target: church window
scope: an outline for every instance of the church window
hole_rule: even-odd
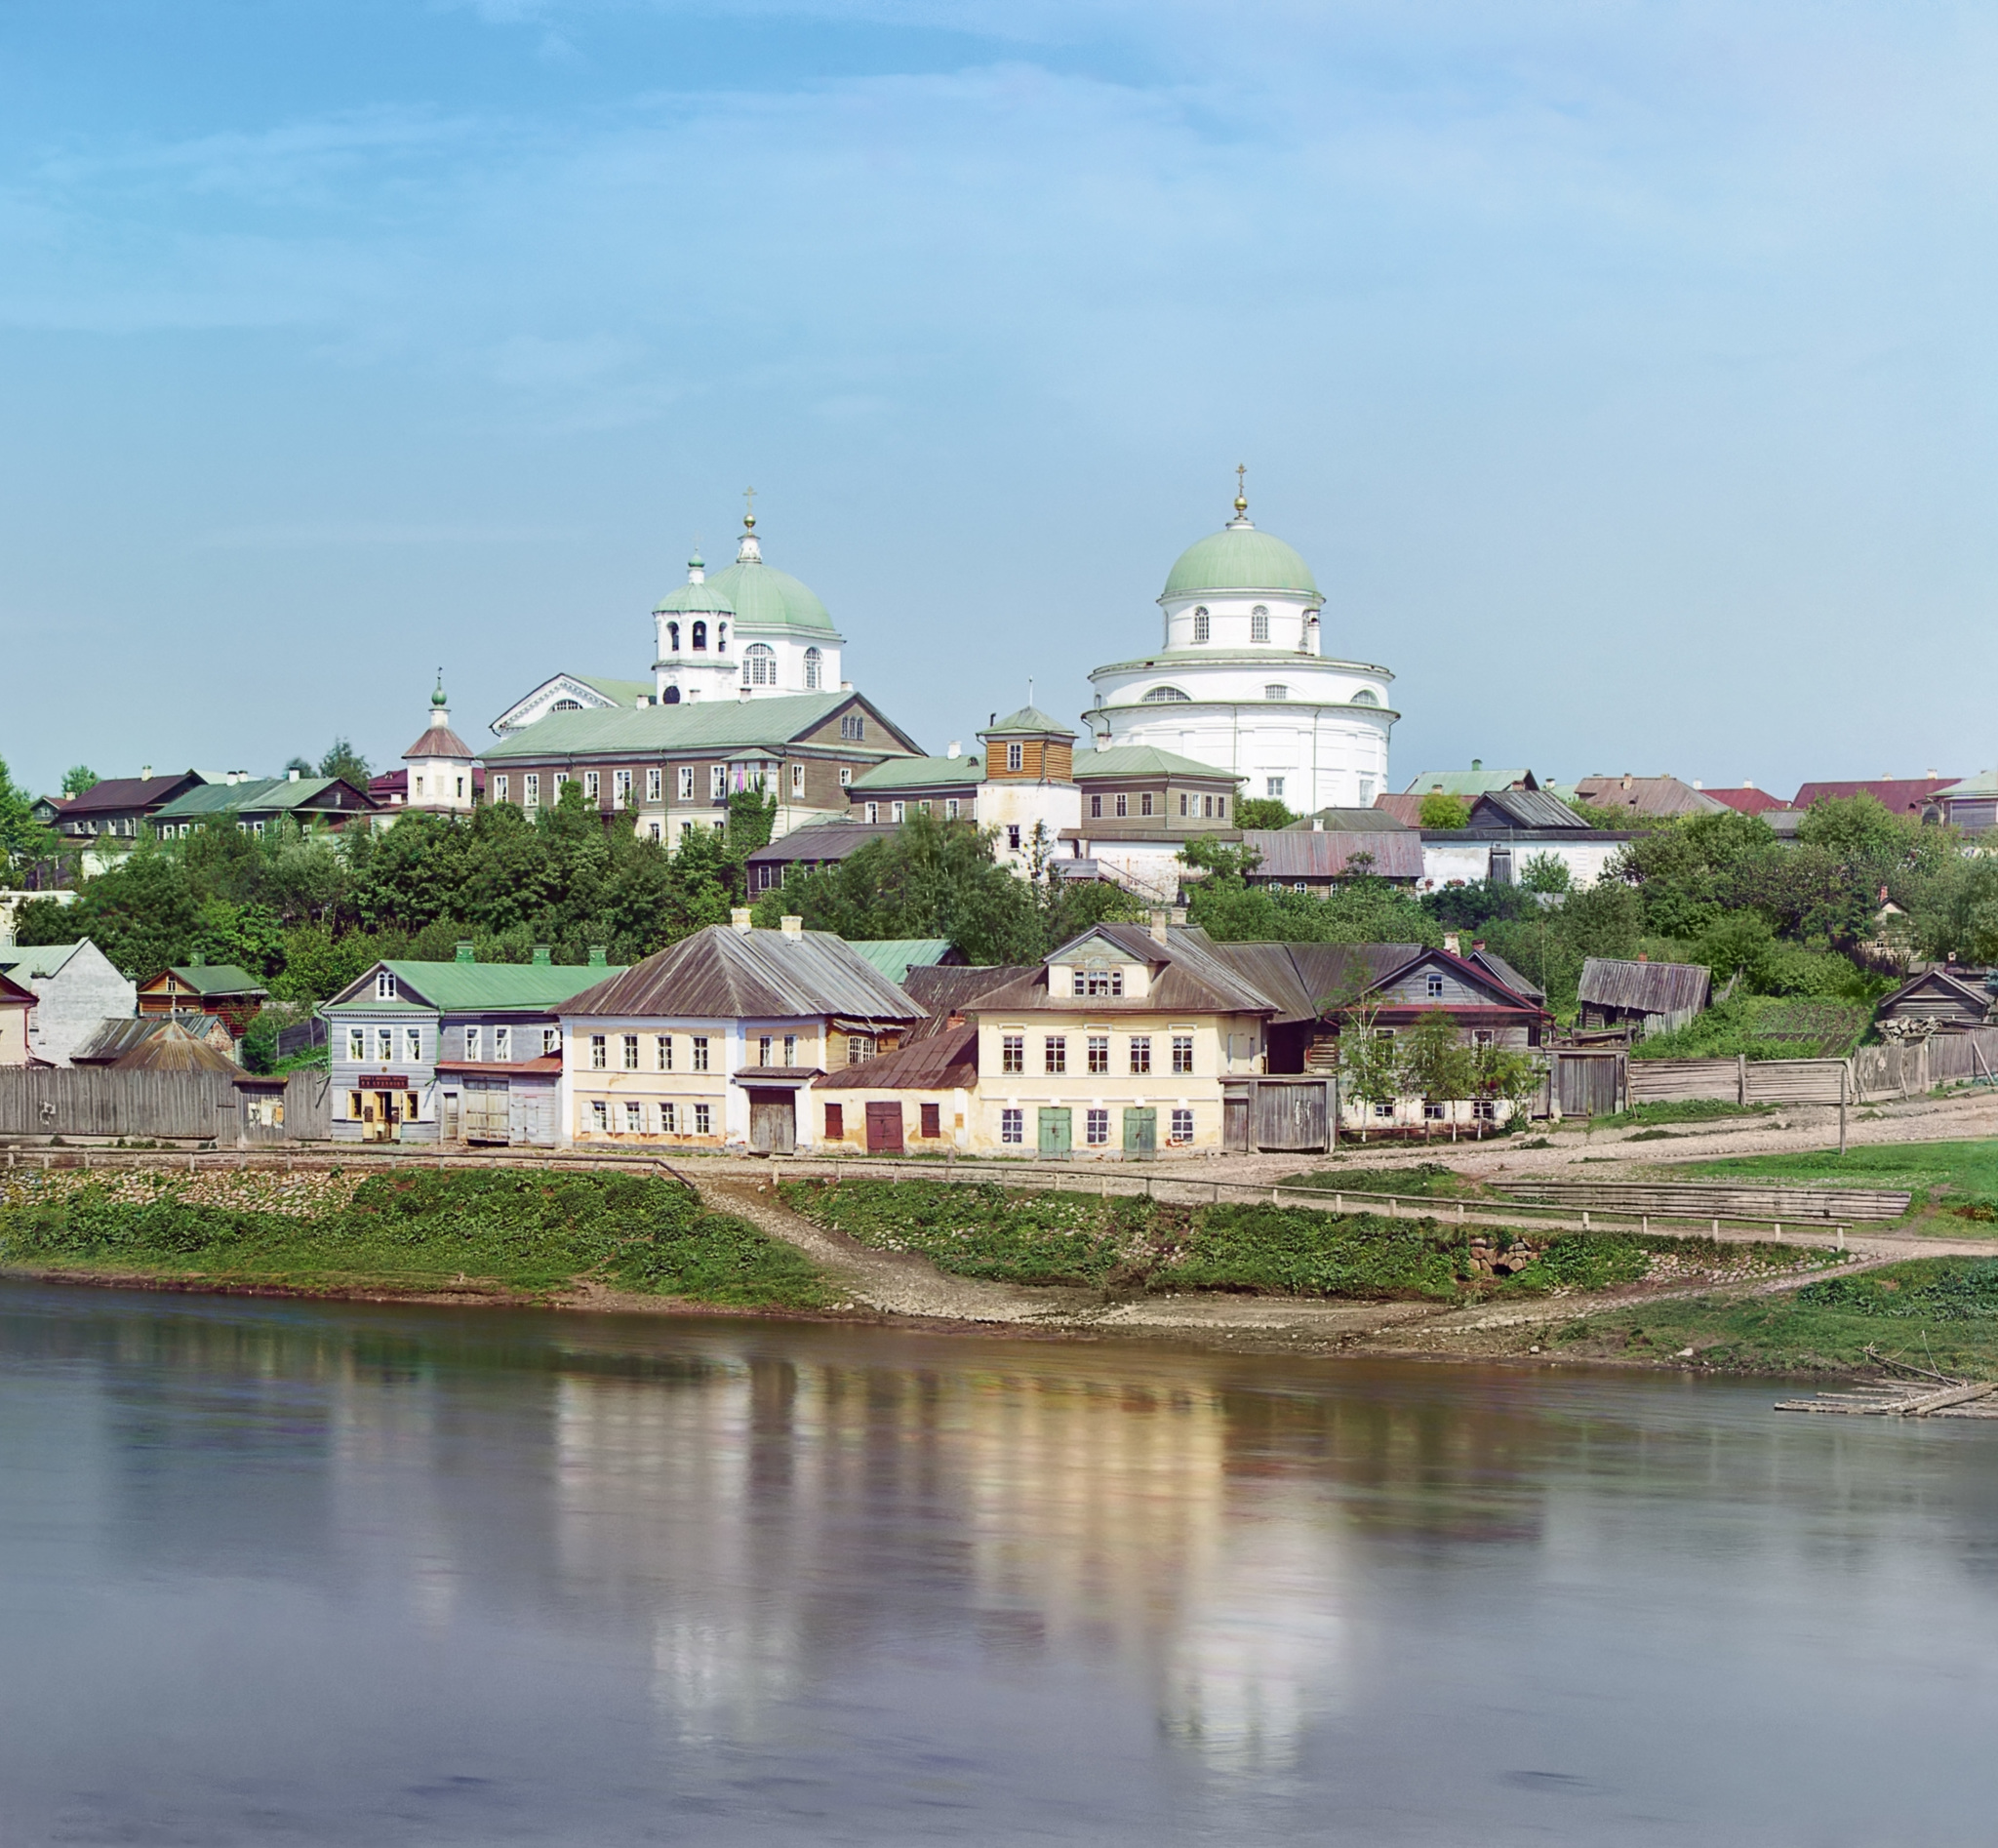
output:
[[[860,741],[864,739],[864,723],[862,715],[855,712],[841,716],[841,739],[849,741]]]
[[[1006,747],[1006,766],[1009,771],[1018,771],[1023,769],[1023,745],[1019,743],[1009,743]]]
[[[667,631],[668,652],[677,654],[680,650],[680,625],[676,623],[668,623]]]
[[[1207,643],[1211,637],[1211,621],[1209,611],[1204,607],[1197,607],[1193,614],[1193,640],[1197,643]]]
[[[693,766],[680,766],[678,773],[678,799],[684,802],[694,800],[695,771]]]
[[[681,689],[676,685],[667,687],[662,697],[662,704],[675,704],[681,703],[682,698]]]
[[[1264,686],[1264,700],[1275,702],[1289,701],[1289,687],[1282,683],[1271,683]]]
[[[1252,641],[1256,643],[1267,643],[1270,639],[1269,612],[1265,606],[1258,605],[1252,612]]]
[[[743,686],[776,686],[778,682],[778,664],[775,651],[766,645],[753,643],[746,651],[743,659],[742,681]]]
[[[808,691],[820,690],[822,674],[822,653],[816,646],[805,650],[804,661],[805,686]]]
[[[707,634],[705,622],[697,622],[692,624],[691,635],[691,645],[694,650],[702,651],[706,649]]]
[[[1352,703],[1358,705],[1378,706],[1379,703],[1378,696],[1368,689],[1360,689],[1352,697]]]
[[[1170,686],[1160,686],[1149,690],[1141,697],[1141,703],[1190,703],[1190,697],[1179,688]]]

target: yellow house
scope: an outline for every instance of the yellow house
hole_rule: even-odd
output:
[[[1173,926],[1162,911],[1148,925],[1100,924],[1052,952],[1029,976],[968,1002],[965,1012],[976,1022],[978,1091],[970,1112],[969,1143],[975,1152],[1040,1156],[1143,1157],[1165,1147],[1186,1150],[1221,1149],[1223,1082],[1263,1072],[1267,1023],[1277,1008],[1219,956],[1203,934]]]

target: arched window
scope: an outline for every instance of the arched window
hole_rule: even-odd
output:
[[[704,622],[697,621],[692,624],[691,637],[692,648],[697,651],[704,651],[706,647],[706,625]]]
[[[1265,606],[1257,605],[1252,612],[1252,643],[1267,643],[1270,639],[1269,612]]]
[[[676,622],[667,623],[667,632],[668,652],[678,653],[681,647],[680,632],[680,626]]]
[[[682,696],[680,688],[676,686],[669,686],[665,691],[662,697],[662,704],[675,704],[681,703]]]
[[[551,710],[566,711],[579,711],[582,709],[580,703],[573,700],[566,699],[555,702]]]
[[[1353,694],[1351,703],[1358,705],[1378,706],[1379,703],[1379,698],[1371,690],[1361,689]]]
[[[751,644],[743,656],[741,684],[746,687],[757,686],[776,686],[778,682],[778,663],[775,651],[767,645]]]
[[[1193,614],[1193,639],[1195,643],[1207,643],[1211,638],[1211,623],[1209,611],[1203,606],[1196,608]]]
[[[805,688],[809,691],[820,690],[821,685],[822,662],[821,651],[815,646],[807,649],[804,656]]]
[[[1190,697],[1177,687],[1161,686],[1149,690],[1142,696],[1141,703],[1190,703]]]
[[[728,643],[727,626],[726,622],[717,622],[716,628],[716,646],[717,652],[726,652]]]

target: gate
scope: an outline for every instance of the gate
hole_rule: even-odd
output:
[[[1255,1146],[1261,1150],[1288,1152],[1324,1150],[1328,1145],[1327,1082],[1319,1078],[1293,1082],[1259,1081],[1254,1086]]]
[[[461,1128],[462,1139],[467,1143],[506,1145],[510,1140],[509,1085],[504,1078],[467,1077],[463,1083]]]
[[[1038,1154],[1044,1158],[1064,1158],[1071,1152],[1071,1112],[1066,1106],[1041,1106],[1038,1118]]]
[[[870,1102],[865,1105],[866,1145],[869,1153],[899,1153],[903,1151],[903,1111],[899,1102]]]
[[[1554,1086],[1556,1103],[1561,1116],[1586,1116],[1615,1114],[1621,1101],[1624,1055],[1618,1053],[1580,1053],[1557,1051],[1554,1056]]]
[[[1225,1152],[1248,1152],[1251,1147],[1251,1102],[1247,1087],[1231,1087],[1223,1094],[1222,1145]]]
[[[752,1152],[780,1155],[794,1153],[796,1145],[794,1093],[789,1088],[749,1088],[750,1145]],[[873,1107],[869,1105],[870,1148],[872,1145]],[[896,1149],[899,1149],[899,1114],[898,1109]]]
[[[1156,1152],[1156,1108],[1151,1106],[1128,1106],[1123,1114],[1123,1150],[1125,1154],[1148,1156]]]

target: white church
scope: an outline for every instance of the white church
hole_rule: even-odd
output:
[[[1158,651],[1094,670],[1095,704],[1081,716],[1102,745],[1150,745],[1236,773],[1242,796],[1279,798],[1296,814],[1331,807],[1369,807],[1387,787],[1389,731],[1399,714],[1389,706],[1390,672],[1383,666],[1330,657],[1323,650],[1323,596],[1306,562],[1290,544],[1254,527],[1239,487],[1232,520],[1179,554],[1157,600],[1164,617]]]

